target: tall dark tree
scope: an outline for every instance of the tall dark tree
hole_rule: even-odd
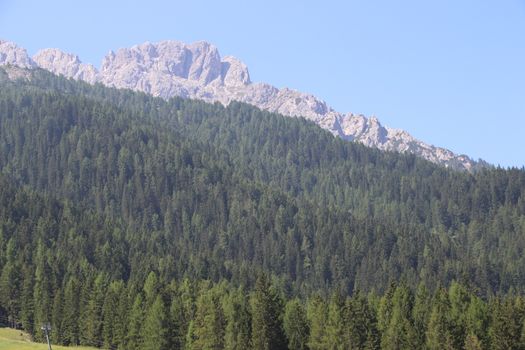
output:
[[[308,349],[307,342],[308,342],[309,328],[305,310],[300,300],[296,299],[291,299],[286,305],[284,315],[283,324],[286,336],[288,340],[288,349],[293,350],[304,350]]]
[[[170,330],[168,328],[169,324],[167,310],[166,306],[163,301],[161,295],[158,295],[147,311],[144,323],[141,328],[142,330],[142,336],[141,349],[148,350],[165,350],[170,349],[169,338],[168,334]]]
[[[287,348],[286,340],[282,324],[282,303],[279,296],[274,288],[273,288],[269,279],[264,273],[257,279],[251,300],[252,326],[252,345],[255,350],[278,350]]]

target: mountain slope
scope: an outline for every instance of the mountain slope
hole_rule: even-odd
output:
[[[100,72],[92,65],[82,63],[77,56],[65,53],[57,49],[43,49],[31,59],[24,50],[9,42],[0,42],[0,65],[11,64],[26,68],[40,67],[57,74],[91,83],[99,82],[109,86],[140,91],[165,98],[176,96],[201,99],[210,102],[220,102],[225,105],[234,100],[248,103],[271,112],[275,112],[288,116],[301,116],[313,121],[321,127],[346,140],[354,141],[383,150],[412,153],[435,163],[456,169],[471,171],[486,164],[482,162],[478,163],[464,155],[457,155],[446,149],[429,145],[416,139],[405,131],[382,126],[376,117],[369,118],[351,113],[346,114],[335,111],[324,102],[312,95],[285,88],[279,89],[264,83],[251,83],[247,66],[232,56],[221,58],[216,47],[206,42],[187,44],[175,41],[167,41],[156,43],[146,43],[109,53],[103,60]]]
[[[423,280],[430,286],[463,277],[484,291],[506,290],[512,286],[522,286],[524,259],[521,252],[525,246],[522,235],[525,211],[525,172],[518,170],[489,169],[472,175],[448,170],[413,156],[375,150],[339,139],[302,118],[288,118],[235,102],[227,106],[177,98],[166,100],[127,90],[122,91],[59,78],[43,70],[28,71],[28,79],[11,82],[0,68],[0,149],[0,169],[3,174],[40,192],[50,193],[122,225],[128,232],[116,236],[128,250],[107,254],[104,244],[90,250],[97,252],[96,266],[109,274],[141,280],[152,269],[164,276],[228,279],[249,284],[259,269],[272,272],[297,291],[327,290],[337,287],[344,291],[382,289],[403,275],[412,286]],[[66,246],[62,251],[78,251],[77,242],[72,247]]]

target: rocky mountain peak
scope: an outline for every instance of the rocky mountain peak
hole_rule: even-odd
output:
[[[12,65],[17,66],[23,68],[34,68],[37,66],[29,56],[26,50],[20,47],[12,42],[0,40],[0,65]]]
[[[80,61],[79,57],[73,54],[66,53],[58,49],[42,49],[33,56],[33,61],[41,68],[52,71],[56,74],[62,75],[79,80],[83,80],[89,83],[94,84],[98,79],[98,72],[94,66],[90,64],[84,64]]]
[[[13,65],[25,68],[39,67],[64,76],[92,83],[99,82],[109,86],[140,91],[165,98],[176,96],[200,99],[210,102],[219,102],[226,105],[233,100],[248,103],[263,109],[293,117],[303,117],[312,121],[333,134],[346,140],[359,142],[383,150],[413,153],[423,158],[438,164],[464,170],[471,170],[478,166],[476,162],[464,155],[457,155],[446,149],[429,145],[416,139],[405,131],[383,126],[376,117],[368,118],[359,114],[337,112],[323,101],[313,95],[286,88],[279,89],[266,83],[252,83],[247,66],[241,61],[231,56],[221,57],[217,48],[208,42],[202,41],[189,44],[178,41],[147,42],[127,48],[121,48],[115,52],[111,51],[103,60],[99,71],[92,65],[82,63],[76,55],[65,53],[57,49],[46,49],[39,52],[31,59],[25,50],[10,42],[0,41],[0,65]]]
[[[249,72],[247,66],[242,62],[236,58],[232,56],[227,56],[222,59],[221,65],[221,75],[224,85],[233,87],[238,86],[243,86],[247,85],[251,83]]]

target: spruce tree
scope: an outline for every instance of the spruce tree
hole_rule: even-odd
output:
[[[85,345],[90,345],[97,346],[102,343],[103,315],[103,311],[104,301],[106,296],[108,279],[106,275],[101,273],[97,277],[94,282],[92,293],[83,316],[83,335],[86,340],[82,343]]]
[[[193,325],[193,330],[194,338],[191,349],[196,350],[219,350],[224,348],[225,318],[224,314],[217,295],[216,296],[214,290],[209,290],[202,293],[197,300],[196,307],[196,313]]]
[[[187,325],[183,307],[180,298],[175,291],[172,297],[170,308],[171,340],[172,346],[177,349],[184,349],[187,330]]]
[[[162,298],[159,294],[147,312],[144,323],[142,327],[142,343],[141,350],[167,350],[170,348],[169,339],[169,320],[166,307]]]
[[[320,295],[316,294],[308,300],[306,311],[306,315],[310,326],[310,335],[308,338],[308,347],[313,350],[319,350],[323,348],[323,340],[325,336],[326,322],[326,316],[327,310],[326,303]]]
[[[370,306],[368,301],[361,292],[355,292],[352,298],[347,298],[346,305],[346,336],[348,340],[347,342],[352,349],[364,349],[371,350],[380,348],[381,338],[378,330],[376,317],[374,312]]]
[[[286,340],[282,326],[282,303],[277,293],[272,286],[267,276],[263,273],[257,280],[251,300],[252,326],[252,345],[254,350],[277,350],[286,349]]]
[[[122,342],[118,337],[118,323],[123,322],[122,315],[119,315],[119,300],[122,295],[122,291],[124,288],[122,281],[111,282],[104,300],[102,312],[103,321],[102,326],[102,337],[104,346],[108,348],[114,348]]]
[[[342,296],[340,291],[335,291],[331,297],[328,306],[326,326],[324,336],[322,341],[323,347],[333,349],[342,349],[349,348],[348,339],[345,337],[347,328],[345,313],[345,304],[344,297]]]
[[[129,315],[129,324],[127,338],[127,350],[141,350],[143,345],[142,330],[141,332],[144,322],[144,303],[142,295],[138,293],[135,298]]]
[[[419,349],[423,347],[425,343],[426,329],[431,310],[429,305],[431,301],[427,289],[423,283],[420,283],[416,291],[413,310],[412,311],[412,317],[414,321],[414,328],[416,333],[418,345]]]
[[[489,332],[491,349],[499,350],[508,349],[518,349],[521,336],[522,324],[516,311],[515,306],[511,297],[508,297],[503,300],[497,299],[492,306],[492,318]]]
[[[432,309],[429,320],[426,335],[426,344],[428,349],[431,350],[452,349],[454,345],[453,337],[451,332],[450,309],[450,305],[447,291],[441,288],[436,291],[436,295],[432,304]]]
[[[465,339],[463,349],[466,350],[483,350],[483,347],[481,342],[478,337],[474,334],[468,334]]]
[[[298,298],[290,300],[286,305],[285,310],[283,324],[287,339],[288,339],[288,349],[293,350],[304,350],[309,349],[307,345],[309,332],[308,322],[306,316],[306,311]]]
[[[223,301],[223,307],[226,319],[225,340],[225,349],[230,350],[241,350],[251,348],[251,318],[249,301],[246,295],[242,289],[237,289],[229,293],[229,294]]]
[[[466,330],[467,334],[471,335],[475,335],[479,341],[486,345],[488,341],[489,315],[487,304],[482,300],[478,297],[473,295],[468,306],[465,317],[466,323]]]
[[[392,306],[391,317],[388,326],[382,336],[381,343],[381,349],[409,349],[416,348],[417,344],[417,335],[414,327],[412,318],[413,296],[409,289],[404,285],[400,285],[396,288],[392,298],[391,304]]]
[[[64,294],[64,303],[62,323],[62,340],[65,345],[70,345],[74,346],[79,344],[79,295],[78,291],[80,287],[79,282],[73,277],[66,282]]]

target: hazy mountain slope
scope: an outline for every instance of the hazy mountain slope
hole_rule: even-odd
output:
[[[176,41],[167,41],[156,43],[146,43],[109,53],[103,60],[100,71],[91,65],[82,63],[77,56],[63,52],[57,49],[46,49],[39,51],[32,59],[27,55],[26,51],[9,42],[0,42],[0,64],[11,64],[26,68],[31,68],[37,66],[58,74],[92,83],[99,82],[109,86],[131,89],[166,98],[177,96],[200,99],[210,102],[218,101],[226,105],[233,100],[248,103],[263,109],[289,116],[302,116],[346,140],[355,141],[384,150],[412,153],[438,164],[457,169],[472,170],[485,164],[476,162],[464,155],[457,155],[446,149],[430,145],[418,140],[405,131],[382,126],[378,119],[351,113],[341,113],[334,110],[323,101],[312,95],[287,88],[279,89],[264,83],[251,83],[247,66],[232,56],[221,58],[216,47],[206,42],[199,42],[188,44]]]
[[[504,290],[523,284],[523,236],[525,208],[525,172],[518,170],[489,169],[473,174],[448,170],[414,156],[381,151],[341,140],[302,118],[289,118],[263,111],[247,104],[234,102],[227,106],[180,98],[166,100],[127,90],[118,90],[57,77],[44,70],[29,71],[27,79],[11,82],[0,68],[0,170],[8,177],[41,192],[51,193],[80,207],[95,211],[129,230],[125,235],[114,233],[131,246],[126,250],[108,255],[102,245],[93,251],[105,267],[107,259],[117,259],[119,268],[110,271],[126,271],[140,280],[152,268],[165,276],[186,276],[216,279],[227,278],[238,283],[251,283],[256,271],[265,270],[279,277],[297,291],[328,290],[335,286],[350,292],[356,286],[363,290],[382,289],[403,275],[412,286],[423,280],[430,286],[464,277],[484,291]]]

